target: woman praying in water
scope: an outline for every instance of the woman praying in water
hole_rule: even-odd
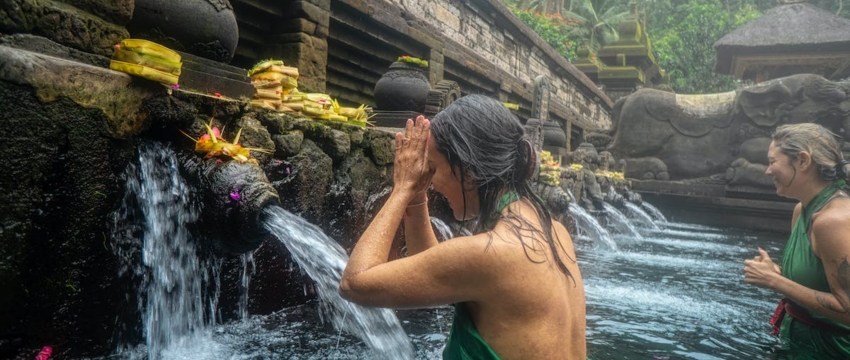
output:
[[[414,121],[408,120],[404,134],[397,133],[393,191],[355,246],[342,277],[340,292],[344,298],[367,307],[412,308],[454,304],[455,316],[443,359],[585,359],[585,293],[571,237],[563,225],[553,220],[540,198],[532,192],[529,180],[538,165],[533,148],[517,118],[498,101],[479,95],[468,95],[457,100],[429,121],[420,116]],[[457,220],[475,220],[474,234],[439,243],[431,227],[426,192],[430,186],[445,197]],[[408,256],[388,262],[395,233],[403,220]]]
[[[773,290],[784,296],[771,320],[775,331],[794,359],[850,359],[850,267],[850,205],[845,182],[850,174],[850,163],[844,160],[839,143],[835,135],[819,125],[808,123],[777,127],[769,147],[767,175],[773,178],[779,196],[800,200],[793,212],[792,232],[782,256],[781,267],[775,264],[763,249],[752,259],[744,262],[745,282]]]

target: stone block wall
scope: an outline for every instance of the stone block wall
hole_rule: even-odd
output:
[[[550,78],[552,93],[552,117],[565,122],[572,112],[579,114],[575,124],[582,128],[607,129],[611,126],[609,111],[611,102],[593,83],[522,23],[498,0],[472,2],[457,0],[391,0],[392,5],[398,10],[382,9],[386,12],[397,12],[400,18],[406,18],[405,26],[394,29],[417,35],[411,30],[421,27],[421,31],[428,33],[442,43],[435,50],[444,58],[438,59],[437,66],[446,65],[446,78],[458,81],[465,93],[485,92],[492,96],[499,96],[502,100],[518,102],[522,105],[531,101],[531,85],[535,76],[544,75]],[[382,17],[376,15],[381,2],[390,5],[384,0],[361,1],[343,0],[341,2],[353,5],[349,11],[360,9],[377,20]],[[347,16],[333,12],[332,18]],[[428,58],[431,54],[411,54]],[[424,44],[428,41],[413,38]],[[485,79],[476,81],[478,76]]]
[[[236,66],[249,67],[261,58],[278,58],[300,69],[299,90],[327,92],[345,105],[374,104],[372,97],[374,85],[392,62],[402,54],[429,60],[428,76],[432,86],[443,79],[457,82],[465,94],[475,93],[483,94],[520,105],[519,116],[529,118],[533,93],[533,79],[543,74],[550,79],[552,94],[550,117],[560,122],[566,131],[572,124],[574,129],[609,129],[611,102],[589,79],[523,24],[498,0],[473,1],[451,0],[301,0],[281,4],[271,0],[232,0],[240,28],[240,43],[234,62]]]

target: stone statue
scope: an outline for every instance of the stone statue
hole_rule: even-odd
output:
[[[604,171],[609,171],[610,169],[610,165],[612,161],[612,157],[609,151],[603,151],[599,153],[599,170]]]
[[[584,167],[594,171],[598,169],[599,161],[599,155],[595,148],[592,144],[588,143],[581,143],[577,148],[572,154],[572,159],[574,163],[580,164]]]
[[[762,183],[761,175],[742,162],[732,165],[736,159],[745,159],[749,164],[766,165],[766,154],[772,132],[779,125],[794,123],[815,122],[840,135],[850,130],[850,81],[832,82],[818,75],[799,74],[773,80],[727,93],[700,95],[680,95],[649,89],[643,89],[618,101],[614,106],[612,120],[615,131],[613,143],[608,149],[617,159],[626,159],[625,176],[632,178],[667,180],[692,179],[726,175],[730,182],[753,185]],[[737,175],[726,171],[730,169],[746,169]]]

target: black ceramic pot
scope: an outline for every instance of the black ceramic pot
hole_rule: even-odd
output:
[[[544,136],[544,146],[549,147],[553,147],[566,148],[566,136],[564,130],[560,127],[558,123],[550,120],[551,121],[545,121],[542,125],[543,132]]]
[[[132,19],[126,26],[132,37],[153,41],[173,49],[217,61],[227,63],[233,58],[239,37],[238,26],[232,6],[228,0],[136,0]]]
[[[424,112],[426,102],[428,94],[431,88],[428,80],[423,71],[423,68],[417,65],[405,62],[394,62],[378,81],[375,86],[374,91],[374,98],[376,106],[376,110],[389,111],[407,111]]]

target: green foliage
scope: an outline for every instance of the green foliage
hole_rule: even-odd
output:
[[[729,32],[741,25],[761,15],[755,4],[745,4],[731,13],[726,11],[724,4],[719,1],[691,0],[674,6],[652,2],[647,4],[647,12],[661,10],[652,17],[647,19],[648,34],[653,43],[654,54],[660,65],[667,73],[670,79],[670,84],[677,93],[713,93],[734,90],[739,84],[732,76],[718,74],[712,71],[717,55],[712,45]],[[663,18],[659,13],[666,14]]]
[[[571,29],[576,25],[576,21],[564,19],[560,14],[546,14],[529,10],[523,10],[512,6],[511,10],[518,18],[536,33],[566,59],[571,60],[575,59],[577,46],[576,42],[571,39],[569,35]]]
[[[734,78],[712,72],[716,56],[713,44],[729,32],[776,6],[777,0],[635,0],[641,13],[645,16],[646,29],[653,46],[653,52],[659,64],[670,76],[670,84],[678,93],[708,93],[732,90],[740,85]],[[576,47],[586,43],[595,51],[616,39],[619,24],[628,14],[628,0],[502,0],[509,5],[517,16],[567,59],[574,59]],[[838,15],[850,18],[850,0],[846,7],[843,0],[807,0],[811,4]]]
[[[520,8],[547,14],[555,14],[560,13],[564,6],[564,0],[505,0],[506,4]]]
[[[570,35],[582,44],[587,44],[592,51],[596,52],[606,45],[617,40],[619,24],[626,19],[630,12],[626,10],[626,1],[622,0],[575,0],[570,3],[570,8],[562,10],[564,18],[576,21],[578,25],[571,30]]]

